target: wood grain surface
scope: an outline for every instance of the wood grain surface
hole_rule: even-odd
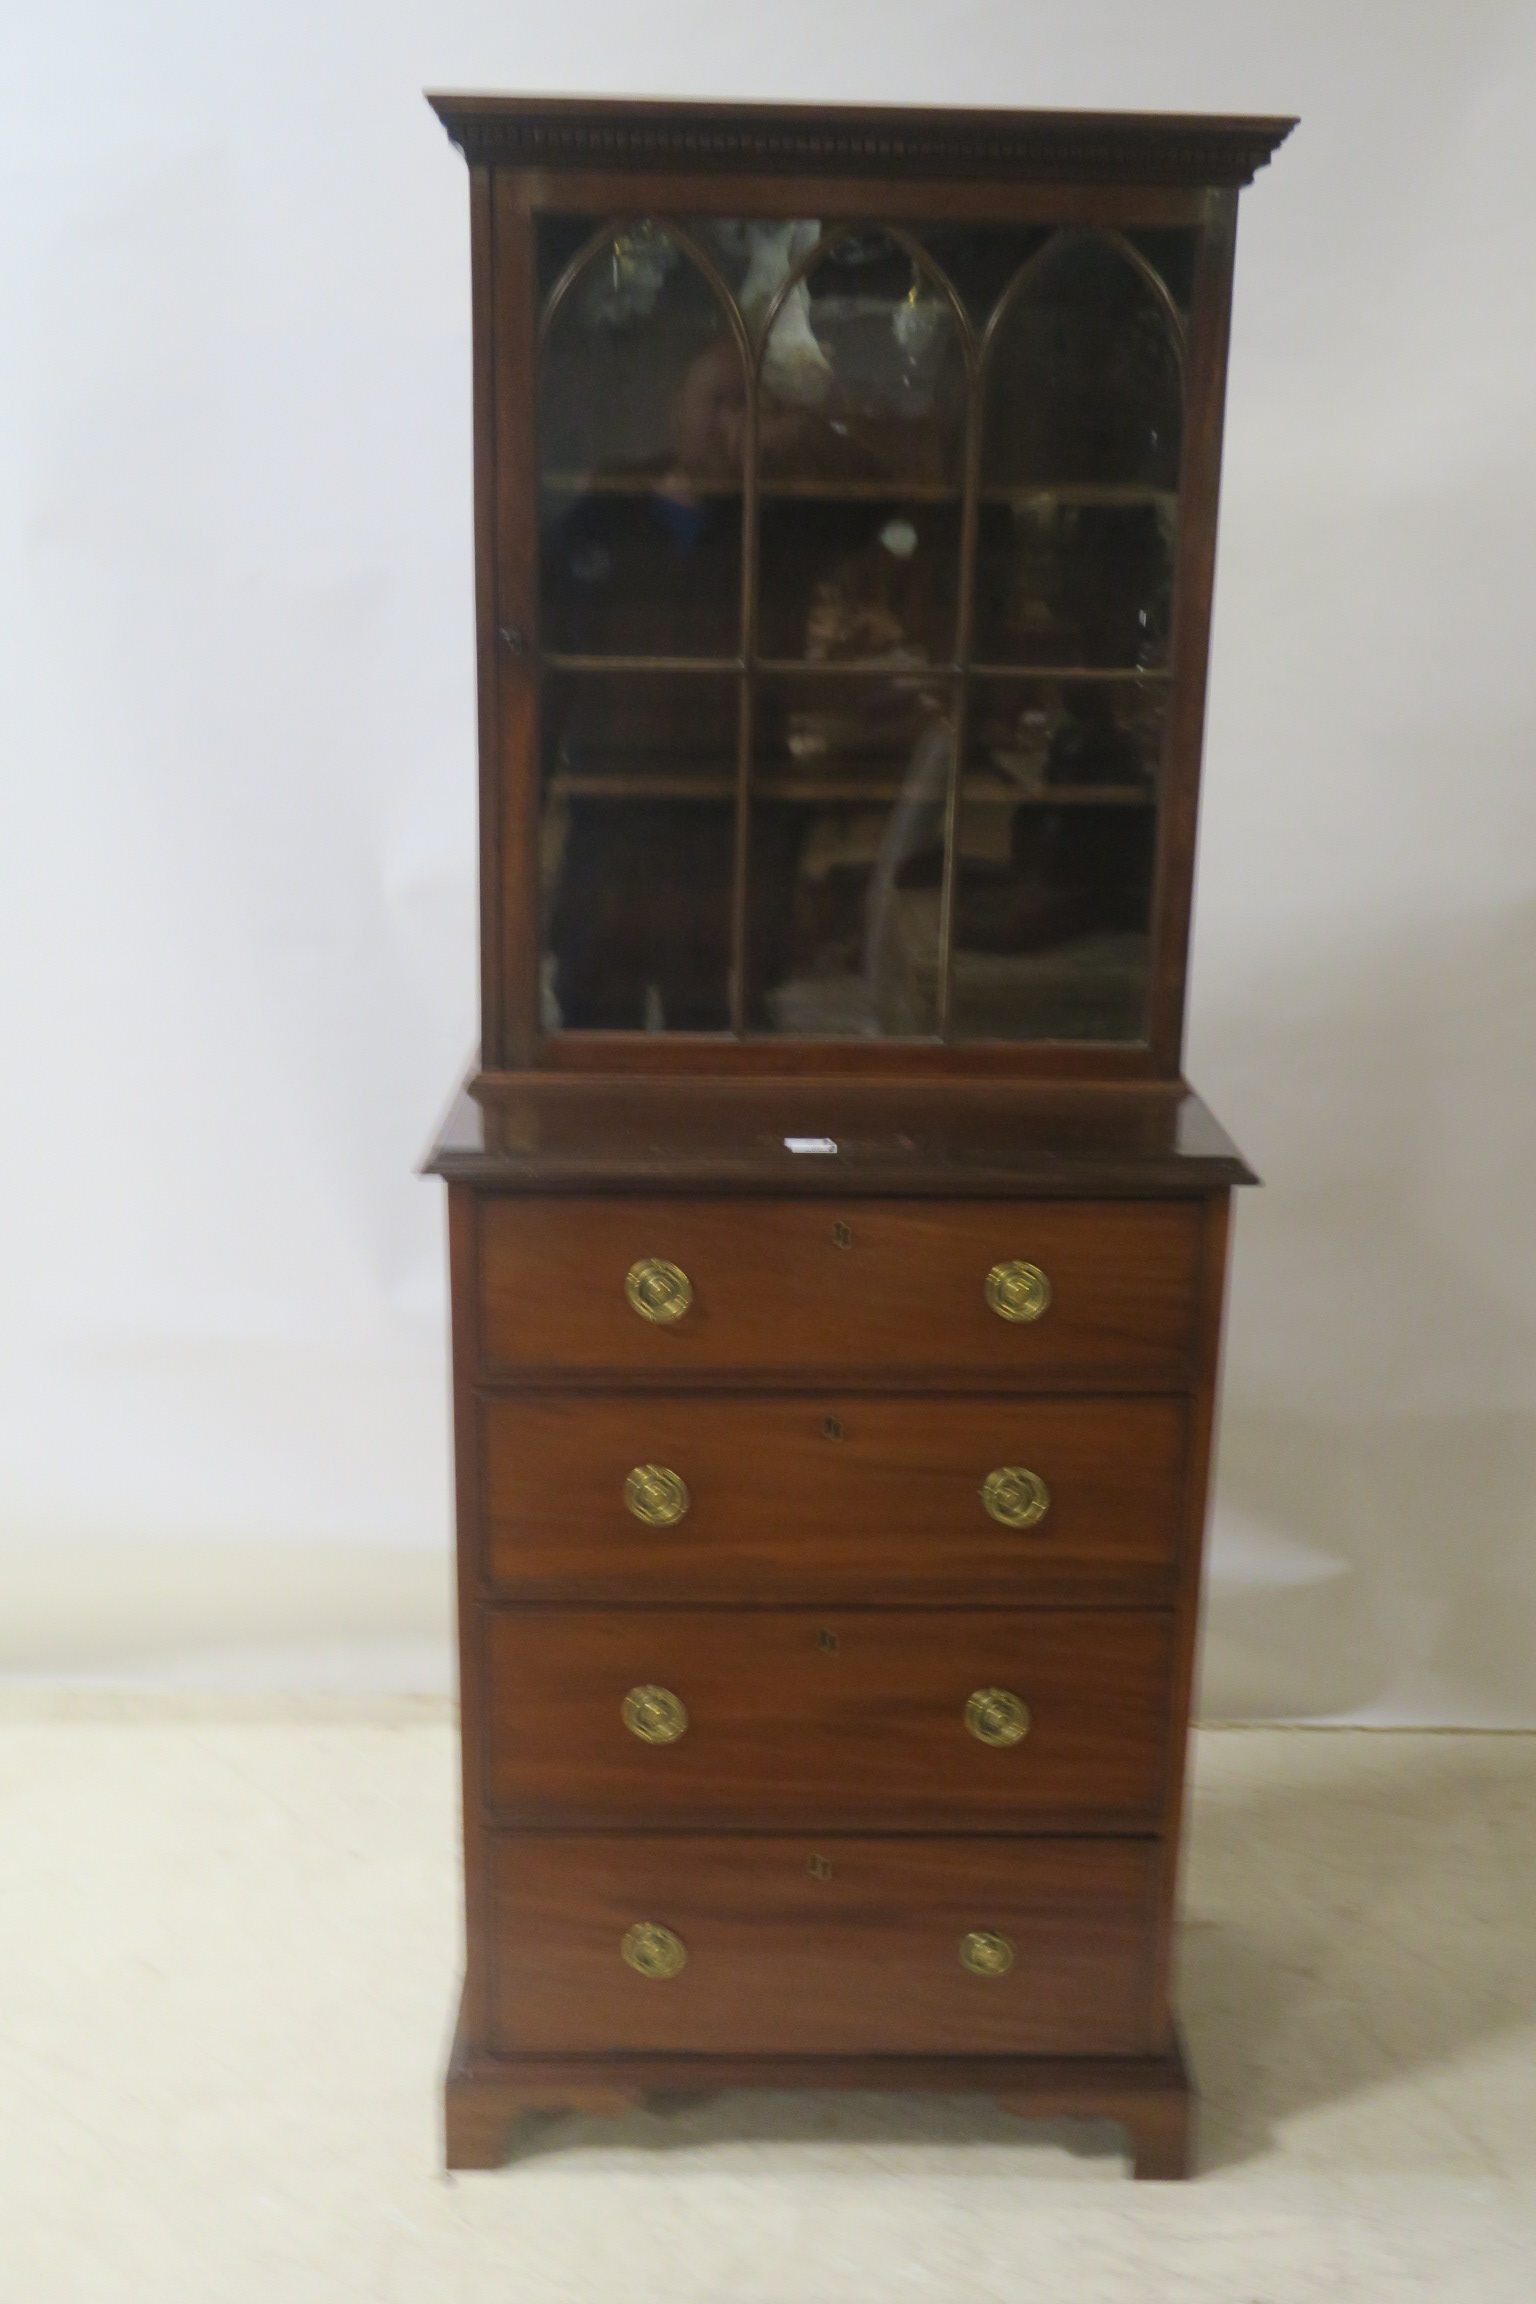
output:
[[[1153,1873],[1151,1844],[1134,1841],[533,1835],[499,1838],[492,1847],[495,1906],[493,2045],[506,2049],[945,2051],[1127,2053],[1148,2045],[1146,1937]],[[641,1977],[620,1956],[624,1932],[641,1921],[661,1922],[683,1942],[687,1965],[671,1979]],[[1006,1975],[981,1978],[961,1965],[959,1942],[972,1929],[1005,1935],[1015,1956]]]
[[[500,1589],[525,1599],[628,1603],[830,1600],[852,1603],[1009,1600],[1094,1595],[1170,1602],[1182,1505],[1186,1410],[1177,1398],[1043,1399],[1006,1396],[910,1399],[844,1395],[835,1389],[795,1396],[519,1393],[480,1401],[488,1575]],[[989,1517],[980,1493],[987,1474],[1002,1465],[1030,1468],[1047,1484],[1050,1505],[1034,1527],[1011,1530]],[[672,1527],[647,1527],[625,1506],[625,1479],[635,1467],[655,1463],[677,1472],[689,1494],[685,1516]]]
[[[541,1825],[892,1829],[1153,1829],[1159,1820],[1170,1736],[1171,1615],[1133,1611],[572,1610],[486,1610],[487,1796],[499,1821]],[[1018,1694],[1032,1714],[1030,1733],[1009,1749],[983,1746],[964,1727],[967,1697],[992,1686]],[[624,1727],[620,1708],[631,1687],[666,1687],[687,1707],[687,1733],[666,1747],[645,1744]]]
[[[713,1371],[951,1370],[1007,1383],[1095,1374],[1104,1381],[1176,1384],[1186,1376],[1193,1340],[1201,1217],[1197,1203],[871,1202],[608,1198],[575,1202],[488,1197],[482,1219],[483,1334],[490,1365],[679,1378]],[[623,1285],[631,1265],[650,1257],[678,1265],[692,1283],[693,1304],[674,1325],[654,1326],[630,1308]],[[1011,1259],[1036,1264],[1051,1282],[1050,1308],[1035,1322],[1013,1325],[988,1309],[983,1286],[991,1266]]]

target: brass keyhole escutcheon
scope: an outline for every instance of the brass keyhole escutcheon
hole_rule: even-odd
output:
[[[852,1248],[853,1240],[853,1233],[851,1228],[846,1222],[838,1221],[832,1225],[832,1237],[834,1245],[840,1249]]]
[[[841,1441],[844,1435],[844,1426],[838,1417],[830,1415],[824,1418],[821,1429],[824,1437],[830,1441]]]
[[[687,1951],[681,1939],[671,1930],[659,1923],[640,1922],[631,1926],[624,1935],[620,1949],[624,1961],[642,1977],[655,1980],[668,1980],[679,1974],[687,1962]]]
[[[683,1736],[688,1726],[688,1713],[681,1699],[668,1689],[655,1685],[642,1685],[631,1689],[623,1700],[621,1709],[624,1726],[641,1741],[654,1745],[669,1745]]]
[[[630,1267],[625,1280],[625,1292],[629,1303],[639,1316],[654,1324],[670,1324],[682,1318],[691,1305],[693,1293],[688,1276],[679,1266],[663,1259],[646,1257]]]
[[[1022,1741],[1029,1731],[1031,1722],[1028,1706],[1015,1694],[1000,1688],[985,1688],[974,1691],[966,1703],[964,1715],[965,1726],[971,1735],[984,1744],[999,1748],[1012,1746]]]
[[[986,1978],[998,1978],[1008,1973],[1015,1963],[1015,1948],[1006,1936],[996,1932],[979,1930],[970,1932],[961,1938],[958,1949],[960,1962],[970,1973]]]
[[[823,1627],[816,1632],[816,1644],[821,1653],[832,1655],[839,1653],[840,1644],[838,1635],[829,1628]]]
[[[1027,1323],[1040,1319],[1051,1303],[1051,1283],[1042,1270],[1032,1263],[1014,1260],[995,1264],[986,1275],[985,1294],[987,1304],[999,1317],[1011,1323]]]
[[[624,1502],[630,1513],[647,1526],[660,1528],[676,1525],[689,1510],[691,1499],[687,1485],[679,1474],[667,1467],[655,1464],[644,1464],[631,1469],[624,1483]]]
[[[807,1868],[811,1876],[819,1881],[829,1881],[833,1875],[833,1867],[830,1861],[819,1853],[810,1855]]]
[[[1050,1507],[1050,1492],[1044,1480],[1032,1470],[1019,1466],[1004,1466],[991,1471],[979,1491],[986,1511],[996,1522],[1008,1528],[1023,1529],[1038,1525]]]

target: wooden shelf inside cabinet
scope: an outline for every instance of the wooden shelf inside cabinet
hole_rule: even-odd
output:
[[[1170,2001],[1181,1808],[1232,1189],[1255,1180],[1180,1071],[1237,194],[1288,130],[1281,121],[434,97],[471,164],[482,1056],[428,1165],[449,1187],[466,1928],[463,2004],[445,2091],[449,2164],[492,2166],[523,2109],[615,2110],[676,2089],[825,2086],[985,2090],[1016,2111],[1122,2120],[1142,2176],[1186,2173],[1191,2092]]]
[[[753,658],[750,669],[775,678],[881,680],[921,685],[968,676],[989,681],[1088,683],[1121,683],[1152,686],[1166,685],[1174,675],[1168,666],[1042,664],[1037,662],[956,664],[919,658],[886,656],[866,658]],[[611,677],[647,673],[722,678],[749,670],[749,659],[742,657],[594,654],[544,650],[539,659],[547,672]]]
[[[671,800],[718,804],[736,797],[735,777],[650,774],[632,776],[618,772],[558,772],[545,787],[550,799]],[[1141,786],[1069,786],[1022,789],[998,778],[966,777],[961,784],[961,802],[1025,808],[1094,807],[1147,809],[1155,805],[1155,794]],[[762,774],[753,776],[748,793],[752,799],[831,805],[879,805],[899,800],[905,788],[899,777],[779,776]]]
[[[964,494],[959,482],[945,483],[897,474],[851,479],[800,478],[762,473],[757,481],[759,501],[813,501],[863,503],[960,503]],[[682,502],[740,498],[745,492],[745,479],[726,480],[667,474],[545,472],[540,477],[540,486],[554,497],[646,497]],[[1171,511],[1177,504],[1177,490],[1138,483],[1073,481],[1033,482],[981,486],[977,494],[982,503],[1020,505],[1043,503],[1067,506],[1110,507],[1158,506]]]
[[[1133,687],[1166,686],[1174,677],[1173,667],[1166,665],[1084,664],[1054,664],[1024,661],[1013,663],[972,661],[966,668],[968,675],[978,680],[991,681],[1127,684]]]
[[[1041,503],[1064,506],[1118,508],[1153,506],[1171,513],[1178,503],[1177,490],[1143,483],[1074,481],[1070,482],[1020,482],[1007,485],[984,485],[979,492],[981,502],[1020,505]]]
[[[894,505],[959,503],[963,493],[958,483],[940,483],[897,475],[853,480],[777,477],[762,473],[757,482],[759,502],[839,502]],[[745,480],[696,479],[688,476],[664,477],[593,473],[589,474],[545,472],[540,484],[552,497],[639,497],[678,502],[740,499],[745,492]]]

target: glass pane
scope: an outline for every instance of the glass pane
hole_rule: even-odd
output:
[[[958,489],[963,475],[966,371],[960,331],[951,307],[926,270],[885,232],[843,233],[783,296],[761,352],[760,466],[765,487],[855,482],[881,486],[897,481],[933,490]],[[811,227],[793,226],[784,244],[781,282],[811,244]],[[749,319],[761,321],[772,298],[749,308]]]
[[[982,501],[978,522],[973,658],[977,663],[1154,669],[1166,666],[1171,627],[1177,508],[1173,495],[1147,493],[1140,501],[1116,498],[1109,490],[1016,492]]]
[[[1182,423],[1182,384],[1177,329],[1163,299],[1123,246],[1101,235],[1063,231],[1050,240],[1030,263],[998,319],[986,363],[973,658],[983,663],[1142,668],[1166,664],[1171,613]]]
[[[938,1017],[938,918],[943,870],[945,805],[954,750],[948,684],[904,679],[868,680],[812,676],[761,680],[757,697],[751,832],[748,1015],[751,1028],[805,1037],[933,1035]]]
[[[985,488],[1131,483],[1166,492],[1177,488],[1182,428],[1182,386],[1177,335],[1163,300],[1123,248],[1101,235],[1063,232],[1039,254],[998,322],[987,360],[982,475]]]
[[[620,231],[590,256],[553,307],[543,348],[540,383],[542,636],[546,652],[734,658],[740,647],[741,515],[746,396],[745,366],[724,303],[691,257],[655,226],[642,224]],[[566,220],[552,218],[542,229],[547,240],[557,239]]]
[[[781,236],[758,252],[759,285],[742,287],[749,323],[760,329],[777,295],[778,309],[761,347],[758,653],[767,659],[904,664],[946,662],[954,649],[966,400],[965,356],[956,315],[919,263],[884,232],[842,233],[786,291],[793,267],[817,244],[815,224],[764,228]]]
[[[975,679],[971,688],[967,761],[958,821],[951,1026],[958,1038],[1134,1040],[1144,1037],[1156,828],[1156,794],[1166,703],[1163,683]]]
[[[737,679],[704,675],[551,673],[543,688],[542,914],[544,923],[541,1004],[545,1030],[728,1030],[738,707]]]
[[[925,222],[912,229],[959,296],[979,337],[990,315],[1021,267],[1053,237],[1055,227],[969,222]]]
[[[1195,277],[1200,241],[1199,231],[1186,227],[1128,229],[1125,236],[1156,273],[1187,322],[1193,304]]]
[[[837,501],[774,500],[765,496],[759,511],[760,594],[758,608],[758,650],[763,659],[910,666],[949,662],[955,643],[960,524],[959,506],[898,499]]]

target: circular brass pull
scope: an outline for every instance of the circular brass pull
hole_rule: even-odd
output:
[[[687,1484],[674,1470],[657,1464],[643,1464],[631,1470],[624,1482],[624,1501],[629,1512],[649,1527],[670,1527],[679,1522],[689,1510],[691,1499]]]
[[[1031,1721],[1028,1707],[1017,1695],[1005,1689],[985,1688],[974,1691],[966,1703],[964,1718],[966,1729],[979,1741],[992,1747],[1007,1747],[1020,1743],[1030,1730]]]
[[[1010,1939],[996,1931],[970,1931],[961,1938],[958,1949],[960,1962],[970,1973],[987,1978],[1001,1977],[1010,1971],[1015,1961],[1015,1949]]]
[[[692,1287],[686,1273],[675,1264],[659,1258],[645,1258],[632,1265],[625,1278],[625,1292],[630,1305],[643,1319],[655,1324],[670,1324],[682,1318],[692,1302]]]
[[[992,1470],[979,1492],[986,1511],[995,1521],[1006,1527],[1017,1529],[1033,1527],[1045,1516],[1050,1504],[1050,1493],[1044,1480],[1032,1470],[1019,1466],[1005,1466]]]
[[[631,1689],[623,1700],[621,1711],[625,1727],[641,1741],[655,1745],[667,1745],[679,1740],[689,1727],[686,1706],[672,1691],[658,1685],[643,1685]]]
[[[679,1974],[687,1962],[687,1952],[682,1940],[671,1930],[658,1923],[641,1922],[633,1925],[626,1931],[621,1943],[622,1957],[633,1970],[643,1977],[655,1980],[668,1980]]]
[[[985,1294],[988,1305],[999,1317],[1011,1323],[1032,1323],[1044,1314],[1051,1302],[1051,1285],[1044,1272],[1032,1263],[1014,1260],[995,1264],[986,1275]]]

